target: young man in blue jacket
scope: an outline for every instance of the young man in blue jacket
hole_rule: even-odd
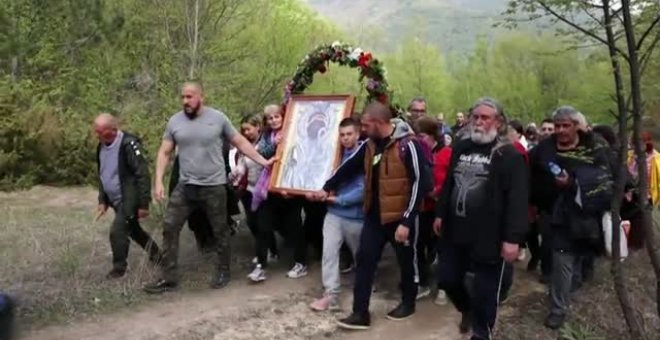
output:
[[[364,174],[358,171],[349,179],[340,184],[335,192],[324,200],[328,203],[328,210],[324,220],[323,231],[322,278],[325,291],[323,296],[313,302],[310,306],[314,311],[339,310],[340,276],[340,252],[343,242],[346,242],[354,257],[358,250],[363,223]],[[340,122],[339,131],[340,142],[343,150],[342,162],[351,156],[358,148],[358,140],[360,133],[360,123],[352,118],[346,118]],[[308,199],[313,200],[313,195],[308,195]]]

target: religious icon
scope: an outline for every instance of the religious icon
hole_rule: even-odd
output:
[[[288,104],[284,124],[284,139],[278,150],[278,157],[279,161],[275,164],[270,186],[271,191],[283,191],[294,194],[304,194],[305,192],[321,190],[325,182],[332,174],[337,165],[340,158],[340,150],[338,128],[342,119],[351,116],[355,98],[347,95],[333,96],[294,96]]]

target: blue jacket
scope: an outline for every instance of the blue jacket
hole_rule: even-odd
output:
[[[364,216],[363,206],[364,188],[364,173],[356,173],[351,179],[339,185],[335,195],[336,197],[336,203],[328,205],[328,213],[344,218],[354,220],[363,220]],[[350,150],[345,150],[342,157],[342,162],[348,158],[358,147]]]

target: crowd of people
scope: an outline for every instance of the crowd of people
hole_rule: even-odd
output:
[[[281,105],[268,105],[262,114],[244,115],[237,130],[224,113],[204,105],[202,85],[191,81],[182,86],[183,110],[169,118],[157,156],[154,185],[139,137],[120,129],[116,117],[101,113],[93,123],[99,142],[97,151],[99,204],[97,218],[111,208],[116,212],[110,231],[112,269],[106,276],[112,280],[126,275],[130,238],[146,250],[150,261],[162,270],[158,280],[144,286],[146,292],[156,294],[174,290],[179,287],[178,255],[180,230],[187,221],[201,249],[218,254],[210,286],[223,289],[230,281],[231,236],[235,231],[238,202],[242,204],[246,223],[254,238],[254,267],[246,279],[257,284],[268,280],[269,264],[280,259],[278,234],[294,249],[287,278],[296,279],[308,275],[309,249],[314,249],[321,259],[322,296],[309,303],[313,312],[340,311],[341,274],[354,272],[352,313],[337,321],[339,328],[368,329],[371,325],[369,307],[377,266],[387,242],[393,247],[399,268],[400,303],[385,316],[390,320],[404,320],[415,314],[416,301],[433,294],[437,304],[451,302],[462,315],[459,330],[475,339],[491,339],[499,305],[506,299],[513,282],[514,261],[527,261],[527,270],[534,272],[540,267],[539,280],[549,286],[549,310],[545,325],[553,330],[561,327],[569,310],[571,295],[593,276],[594,260],[603,250],[603,216],[610,213],[613,180],[626,176],[626,194],[620,216],[631,223],[629,247],[641,248],[644,238],[638,223],[639,211],[635,203],[637,171],[632,157],[628,173],[617,171],[615,151],[619,142],[609,125],[590,126],[582,113],[569,106],[559,107],[538,126],[509,119],[496,99],[481,98],[465,113],[457,113],[455,125],[447,125],[442,114],[432,117],[422,96],[411,100],[405,116],[396,116],[390,107],[378,102],[369,103],[360,114],[340,121],[338,134],[342,151],[340,164],[321,190],[302,196],[267,191],[277,148],[283,139],[284,110]],[[141,226],[139,220],[148,216],[151,199],[162,201],[166,196],[164,176],[170,163],[175,162],[164,219],[161,248]],[[650,199],[655,205],[660,199],[660,158],[649,135],[645,134],[650,180]]]

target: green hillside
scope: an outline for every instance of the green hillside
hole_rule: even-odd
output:
[[[305,0],[309,5],[322,15],[341,26],[348,34],[363,43],[368,43],[376,47],[387,50],[394,46],[404,38],[413,34],[436,45],[444,52],[464,52],[472,48],[478,35],[491,36],[499,29],[493,28],[493,24],[497,22],[506,6],[508,0],[345,0]]]

